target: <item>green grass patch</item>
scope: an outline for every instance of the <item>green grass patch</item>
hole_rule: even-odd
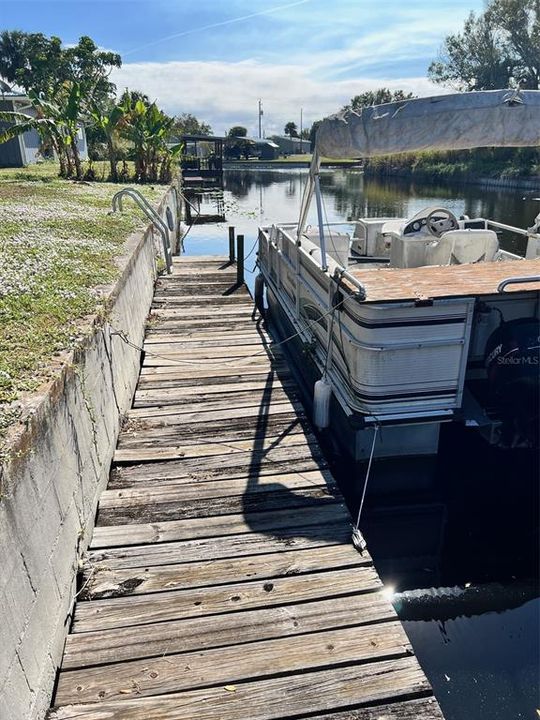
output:
[[[97,290],[98,286],[113,282],[120,273],[115,259],[121,255],[130,234],[145,227],[147,222],[135,205],[126,201],[123,213],[111,214],[111,199],[120,186],[106,183],[79,183],[59,179],[56,164],[44,164],[28,168],[0,170],[0,437],[17,416],[15,401],[25,392],[33,391],[50,375],[56,354],[72,347],[84,331],[83,318],[100,310],[103,299]],[[151,203],[157,204],[164,191],[163,186],[148,186],[141,189]]]

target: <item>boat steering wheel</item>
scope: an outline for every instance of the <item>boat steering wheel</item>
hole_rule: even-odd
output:
[[[429,233],[436,238],[440,238],[447,231],[459,229],[459,224],[457,218],[452,212],[445,208],[434,208],[426,217],[425,225]]]

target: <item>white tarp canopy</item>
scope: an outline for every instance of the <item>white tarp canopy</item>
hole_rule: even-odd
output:
[[[358,112],[349,110],[325,119],[317,129],[316,144],[319,155],[335,158],[368,157],[411,151],[467,149],[490,146],[540,146],[540,90],[519,91],[498,90],[494,91],[472,92],[413,99],[364,108]]]

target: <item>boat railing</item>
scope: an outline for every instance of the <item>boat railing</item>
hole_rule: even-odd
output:
[[[484,220],[486,229],[492,228],[516,234],[528,239],[525,255],[525,259],[535,259],[540,253],[540,233],[536,232],[536,227],[528,229],[520,228],[496,221],[490,220]],[[515,257],[513,254],[504,252],[514,260]]]
[[[536,283],[540,282],[540,275],[530,276],[511,277],[507,278],[500,282],[497,288],[498,293],[504,293],[507,286],[513,284],[521,284]]]
[[[328,275],[329,268],[324,269],[318,259],[307,251],[287,229],[281,225],[275,225],[276,231],[276,239],[272,238],[272,232],[271,228],[261,228],[262,232],[266,235],[268,243],[274,247],[291,266],[291,261],[283,251],[283,242],[284,240],[290,244],[291,248],[295,247],[299,255],[304,258],[321,273]],[[336,261],[331,259],[331,263],[335,277],[341,280],[346,280],[353,288],[355,294],[363,300],[366,296],[364,287],[360,281],[349,272],[347,268],[342,266]],[[327,226],[335,226],[350,225],[350,223],[334,222],[336,223],[328,223]],[[296,226],[292,224],[289,226],[293,231]]]

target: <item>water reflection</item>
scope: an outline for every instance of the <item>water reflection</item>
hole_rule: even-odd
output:
[[[327,213],[330,221],[349,220],[367,216],[376,217],[410,217],[422,208],[434,205],[444,205],[457,215],[465,214],[471,217],[481,216],[523,227],[529,226],[540,209],[540,204],[533,193],[495,189],[486,189],[471,185],[445,185],[430,183],[420,183],[408,180],[387,178],[381,179],[367,178],[357,169],[323,169],[321,173],[321,187]],[[226,170],[224,177],[224,190],[234,199],[256,204],[258,193],[262,190],[266,220],[271,222],[283,217],[283,208],[290,210],[289,219],[294,220],[298,214],[303,188],[307,178],[307,169],[283,170]]]

